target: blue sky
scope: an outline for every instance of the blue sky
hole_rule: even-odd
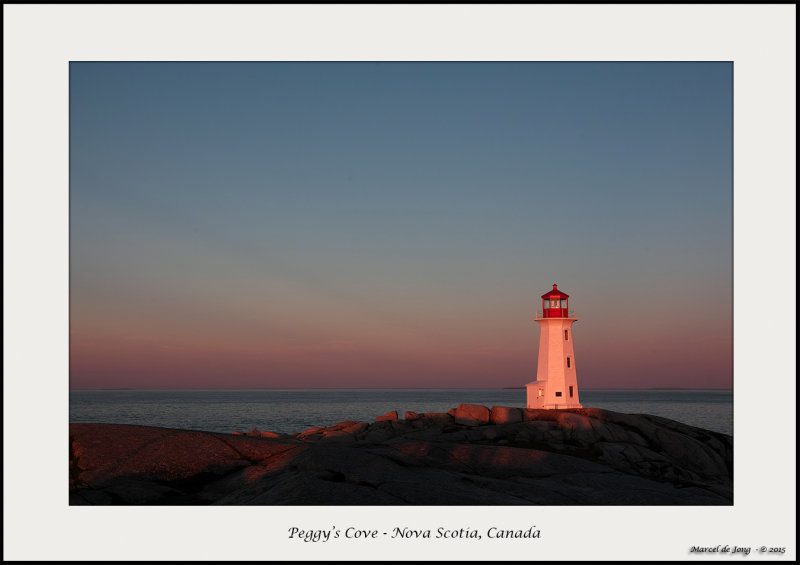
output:
[[[732,386],[732,66],[728,63],[72,63],[70,69],[71,386],[172,386],[176,387],[315,386],[336,382],[347,386],[511,386],[525,384],[535,372],[538,329],[532,319],[541,295],[557,281],[579,314],[574,334],[579,381],[583,387]]]

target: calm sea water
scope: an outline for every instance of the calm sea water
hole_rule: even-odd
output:
[[[375,417],[396,409],[402,418],[404,411],[427,412],[445,412],[461,403],[479,404],[486,406],[525,406],[525,389],[440,390],[376,389],[364,390],[329,390],[82,390],[70,392],[70,422],[96,422],[132,424],[230,433],[235,430],[248,431],[254,428],[290,434],[314,426],[326,426],[347,420],[372,422]],[[625,413],[640,413],[657,415],[695,426],[732,435],[733,427],[732,391],[666,390],[582,390],[580,394],[582,406],[600,408]]]

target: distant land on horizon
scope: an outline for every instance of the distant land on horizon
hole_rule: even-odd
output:
[[[516,386],[512,387],[466,387],[460,388],[424,387],[371,387],[367,388],[359,387],[325,387],[303,388],[276,388],[270,387],[248,388],[142,388],[123,387],[75,388],[68,389],[72,391],[197,391],[223,391],[272,390],[278,391],[303,390],[311,391],[316,390],[524,390],[526,386]],[[664,387],[628,388],[611,388],[581,388],[581,390],[601,390],[605,391],[609,390],[674,391],[682,390],[699,391],[732,391],[732,388],[716,388],[704,387],[698,388]]]
[[[579,389],[584,391],[591,390],[601,390],[605,391],[610,390],[648,390],[657,391],[662,390],[666,391],[671,390],[709,390],[732,391],[732,388],[724,388],[702,387],[698,388],[676,387],[657,387],[635,388],[617,388],[613,387],[603,388],[594,388],[582,387]],[[503,387],[503,390],[520,389],[525,389],[525,386],[519,386],[515,387]]]

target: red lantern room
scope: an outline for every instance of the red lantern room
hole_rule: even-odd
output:
[[[568,318],[568,295],[558,290],[555,282],[553,285],[553,290],[546,293],[541,296],[543,303],[542,318]]]

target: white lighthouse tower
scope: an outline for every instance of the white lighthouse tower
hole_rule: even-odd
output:
[[[579,400],[573,344],[572,325],[577,320],[568,308],[568,295],[558,290],[557,285],[553,283],[553,289],[542,296],[542,311],[537,313],[536,321],[541,327],[538,361],[537,380],[527,384],[527,407],[534,409],[551,409],[582,408]]]

